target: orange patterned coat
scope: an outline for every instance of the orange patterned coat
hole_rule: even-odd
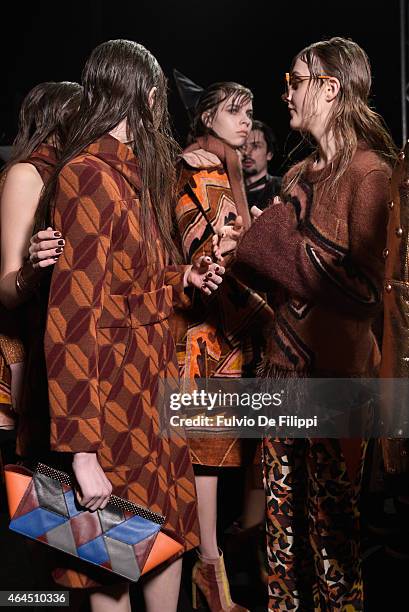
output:
[[[195,387],[195,380],[213,378],[229,379],[255,376],[256,367],[261,358],[264,326],[271,321],[272,313],[263,297],[227,273],[219,290],[208,298],[195,294],[192,308],[176,314],[171,321],[176,340],[178,361],[184,390],[188,391]],[[223,165],[217,168],[194,170],[183,163],[179,184],[180,191],[175,210],[175,215],[184,261],[188,264],[196,262],[203,255],[212,256],[212,238],[216,231],[234,220],[238,214],[227,172]],[[200,437],[196,435],[190,438],[190,447],[193,463],[209,466],[238,466],[248,461],[249,446],[245,440],[219,435]]]
[[[45,341],[45,351],[48,376],[51,423],[51,446],[53,450],[65,452],[96,451],[101,465],[113,485],[113,493],[166,515],[165,529],[184,538],[186,550],[198,545],[195,490],[188,446],[181,432],[166,437],[160,433],[158,385],[162,377],[177,380],[178,371],[174,344],[167,321],[175,301],[184,302],[183,283],[184,268],[165,268],[165,256],[153,228],[151,236],[141,236],[139,219],[141,182],[137,160],[129,147],[108,135],[87,147],[84,152],[67,164],[60,173],[54,214],[54,227],[61,232],[66,241],[64,250],[55,267],[51,283]],[[154,245],[155,261],[148,266],[145,243],[149,239]],[[71,579],[64,581],[73,586],[90,586]]]

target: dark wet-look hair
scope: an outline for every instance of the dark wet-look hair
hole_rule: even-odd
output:
[[[18,132],[13,144],[12,154],[7,164],[6,168],[20,161],[28,158],[39,145],[51,138],[58,149],[64,146],[67,136],[69,121],[78,109],[82,93],[82,88],[78,83],[64,81],[60,82],[47,82],[41,83],[32,88],[23,100],[19,114],[18,127]]]
[[[220,104],[230,99],[232,104],[240,107],[253,99],[253,95],[251,90],[235,82],[219,82],[212,84],[203,91],[196,105],[190,133],[189,140],[192,141],[196,138],[210,133],[214,135],[212,129],[206,126],[202,118],[203,114],[207,114],[210,123],[215,116]]]
[[[83,70],[82,79],[84,94],[78,113],[72,123],[67,142],[53,178],[49,182],[39,205],[35,228],[46,227],[50,220],[50,212],[55,193],[59,170],[90,144],[112,131],[122,120],[127,119],[127,136],[138,159],[142,183],[140,220],[142,235],[148,237],[152,231],[151,201],[162,241],[168,254],[175,257],[175,249],[172,239],[172,220],[171,211],[175,193],[175,161],[178,148],[171,136],[167,106],[167,83],[163,72],[155,57],[142,45],[132,41],[119,39],[104,42],[93,50]],[[155,88],[152,107],[149,103],[149,93]]]

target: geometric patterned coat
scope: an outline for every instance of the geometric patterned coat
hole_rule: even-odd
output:
[[[65,240],[64,251],[55,265],[51,282],[45,340],[45,353],[48,376],[52,450],[70,453],[84,451],[96,451],[100,464],[113,486],[113,493],[166,515],[165,530],[182,538],[187,550],[199,544],[194,481],[188,446],[182,431],[165,437],[159,430],[158,385],[161,377],[177,380],[178,372],[174,343],[167,320],[174,304],[184,306],[187,300],[183,291],[183,267],[166,267],[164,253],[153,227],[151,236],[141,236],[139,220],[139,196],[141,184],[137,160],[130,148],[107,134],[91,145],[63,168],[59,176],[53,227],[61,232]],[[76,572],[63,571],[54,576],[60,583],[72,586],[92,586],[91,582]],[[148,265],[145,246],[148,238],[154,246],[154,262]]]
[[[195,292],[192,308],[175,313],[172,322],[176,344],[180,375],[185,389],[189,390],[195,379],[253,377],[260,359],[264,328],[267,324],[271,325],[273,313],[260,295],[227,273],[219,290],[207,298]],[[193,169],[183,164],[179,181],[179,196],[174,211],[185,264],[195,263],[203,254],[212,257],[212,236],[225,225],[234,221],[238,214],[226,168],[221,164],[218,168],[202,169]],[[193,463],[211,466],[237,466],[245,462],[247,454],[247,441],[235,438],[216,435],[211,438],[191,436],[190,447]]]

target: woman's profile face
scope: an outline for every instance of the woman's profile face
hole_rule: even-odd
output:
[[[219,103],[214,117],[210,120],[206,120],[206,113],[203,114],[202,120],[208,128],[212,129],[215,134],[224,140],[233,147],[237,148],[242,146],[246,141],[250,133],[252,125],[253,108],[251,100],[244,103],[240,103],[240,98],[234,101],[234,95]]]
[[[319,125],[324,122],[325,100],[324,101],[325,85],[325,81],[312,77],[305,61],[298,58],[296,61],[290,74],[290,80],[285,98],[290,114],[290,126],[293,130],[297,130],[307,132],[314,132]]]

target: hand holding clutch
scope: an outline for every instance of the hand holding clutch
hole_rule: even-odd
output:
[[[73,463],[73,469],[75,477],[79,487],[76,491],[77,500],[80,506],[84,507],[91,511],[99,509],[104,509],[108,503],[113,487],[99,464],[96,453],[90,452],[80,452],[74,454]]]
[[[100,508],[93,512],[78,506],[69,474],[39,463],[34,474],[22,467],[10,465],[5,467],[5,478],[11,518],[10,529],[25,536],[45,544],[133,581],[137,581],[140,576],[183,551],[183,543],[174,537],[163,532],[165,517],[148,509],[113,495],[104,509]]]

